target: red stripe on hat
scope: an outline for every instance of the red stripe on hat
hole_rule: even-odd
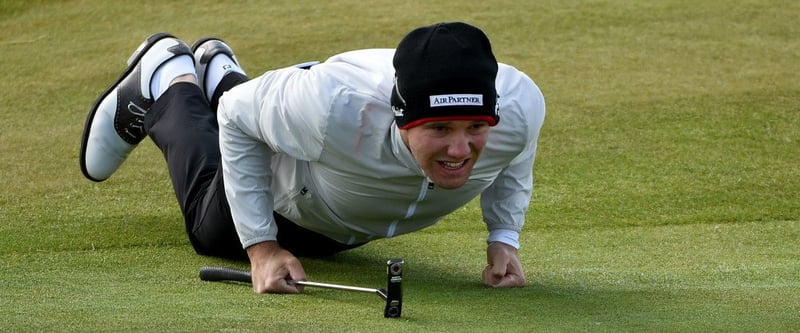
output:
[[[416,120],[398,128],[403,129],[409,129],[421,125],[425,123],[439,121],[458,121],[462,120],[469,121],[485,121],[491,126],[495,126],[497,122],[494,117],[486,115],[478,115],[474,116],[454,116],[432,117],[427,117]]]

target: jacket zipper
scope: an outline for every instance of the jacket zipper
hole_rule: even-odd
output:
[[[433,184],[427,177],[422,183],[419,194],[415,202],[411,203],[408,208],[405,217],[402,219],[404,220],[408,219],[414,215],[418,204],[423,201],[426,195],[428,190],[433,188]],[[385,237],[390,238],[395,235],[397,226],[400,220],[395,220],[390,224]]]

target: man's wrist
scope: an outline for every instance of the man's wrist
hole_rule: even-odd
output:
[[[270,255],[281,249],[281,248],[276,241],[264,241],[252,245],[246,248],[246,251],[251,261],[256,258],[262,258]]]

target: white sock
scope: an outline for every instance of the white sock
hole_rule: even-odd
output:
[[[227,54],[220,53],[212,58],[208,65],[206,72],[205,84],[206,84],[205,90],[209,101],[212,97],[216,88],[225,75],[230,72],[237,72],[246,75],[242,68],[237,65]]]
[[[194,62],[192,57],[188,55],[184,55],[171,59],[163,64],[154,74],[150,83],[150,88],[153,95],[153,100],[158,99],[167,89],[172,81],[179,76],[189,74],[194,74],[196,78]]]

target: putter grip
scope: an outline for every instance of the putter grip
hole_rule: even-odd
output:
[[[251,273],[248,271],[224,267],[202,267],[199,273],[200,279],[204,281],[210,281],[214,282],[225,281],[231,281],[247,283],[252,283]]]

